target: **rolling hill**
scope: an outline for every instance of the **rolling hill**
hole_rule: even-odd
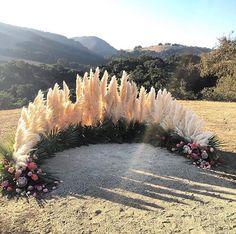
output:
[[[0,62],[8,61],[14,59],[21,59],[35,62],[52,64],[53,63],[57,63],[59,60],[64,66],[85,65],[99,65],[105,62],[104,58],[84,47],[80,42],[73,40],[61,35],[37,30],[14,26],[2,23],[0,23]]]
[[[108,57],[116,54],[117,52],[117,50],[108,43],[102,39],[94,36],[84,36],[82,37],[75,37],[71,39],[75,39],[73,40],[80,42],[81,44],[90,50],[101,56],[106,57]]]
[[[150,47],[145,47],[140,50],[145,51],[150,51],[154,52],[161,58],[169,57],[175,55],[181,55],[186,54],[199,55],[203,53],[207,53],[211,51],[211,49],[205,47],[189,46],[182,45],[178,44],[171,44],[167,43],[163,45],[162,44],[158,45],[148,46]]]

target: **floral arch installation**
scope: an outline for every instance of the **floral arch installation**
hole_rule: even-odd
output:
[[[142,86],[138,92],[136,84],[128,80],[128,74],[124,71],[119,84],[115,76],[110,78],[106,71],[100,79],[99,67],[93,72],[85,73],[83,78],[77,75],[76,82],[76,102],[71,102],[70,97],[70,90],[64,81],[62,90],[57,84],[47,92],[46,99],[40,90],[34,101],[22,109],[15,136],[15,142],[10,158],[6,157],[2,164],[1,177],[1,184],[2,192],[9,195],[31,195],[36,196],[41,191],[46,192],[55,187],[51,182],[56,182],[39,168],[41,160],[67,148],[93,143],[116,142],[146,142],[158,146],[163,146],[172,151],[186,156],[201,168],[210,168],[216,161],[216,152],[217,140],[212,133],[204,131],[204,123],[196,114],[180,105],[166,90],[160,90],[156,93],[153,86],[148,93]]]

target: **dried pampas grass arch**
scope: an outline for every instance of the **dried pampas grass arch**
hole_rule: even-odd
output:
[[[100,72],[98,67],[94,73],[91,69],[89,74],[85,73],[83,78],[77,75],[76,82],[76,101],[73,103],[70,99],[70,90],[64,81],[62,90],[57,84],[49,90],[45,99],[43,94],[40,90],[34,101],[22,109],[16,132],[13,157],[16,164],[16,168],[25,168],[28,160],[32,151],[43,135],[49,133],[54,129],[64,129],[71,125],[94,126],[108,117],[115,123],[120,119],[125,119],[128,123],[132,121],[157,124],[167,131],[172,130],[182,137],[193,143],[203,146],[208,146],[212,134],[203,130],[203,121],[195,114],[190,110],[186,109],[175,101],[170,93],[165,90],[159,90],[157,94],[153,86],[148,93],[142,86],[138,92],[136,84],[128,80],[128,75],[124,71],[119,84],[114,75],[108,83],[109,76],[106,70],[101,79],[99,77]]]

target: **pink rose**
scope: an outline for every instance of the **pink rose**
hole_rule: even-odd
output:
[[[199,159],[200,158],[198,154],[194,153],[192,153],[191,156],[193,159]]]
[[[38,176],[36,174],[32,174],[31,178],[33,181],[37,181],[38,180]]]
[[[21,176],[22,172],[22,170],[17,170],[15,173],[15,178],[17,179]]]
[[[12,174],[14,172],[14,168],[10,167],[8,168],[8,172]]]
[[[32,162],[28,163],[28,166],[27,166],[29,170],[35,170],[37,167],[36,163]]]
[[[1,187],[6,187],[10,184],[9,183],[8,181],[3,181],[1,185],[3,186]]]

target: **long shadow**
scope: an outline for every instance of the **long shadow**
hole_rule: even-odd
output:
[[[213,171],[215,175],[221,176],[234,180],[236,180],[236,153],[223,151],[220,151],[219,153],[220,157],[219,164],[211,170]]]
[[[193,204],[193,202],[202,203],[207,202],[213,198],[216,199],[236,202],[236,182],[235,178],[236,174],[236,153],[221,152],[222,163],[211,171],[206,171],[197,168],[189,163],[187,159],[172,154],[168,152],[161,152],[150,146],[142,148],[128,146],[127,151],[119,152],[119,146],[114,153],[114,145],[104,145],[99,150],[95,150],[89,147],[81,147],[81,154],[79,155],[71,150],[58,154],[56,160],[52,159],[46,163],[49,171],[58,172],[58,175],[63,182],[58,189],[51,193],[46,199],[50,199],[51,196],[64,197],[69,195],[80,198],[85,198],[88,196],[102,199],[143,210],[149,210],[164,209],[167,203],[180,204],[186,206]],[[67,175],[70,170],[70,176]],[[150,151],[145,154],[146,150]]]

